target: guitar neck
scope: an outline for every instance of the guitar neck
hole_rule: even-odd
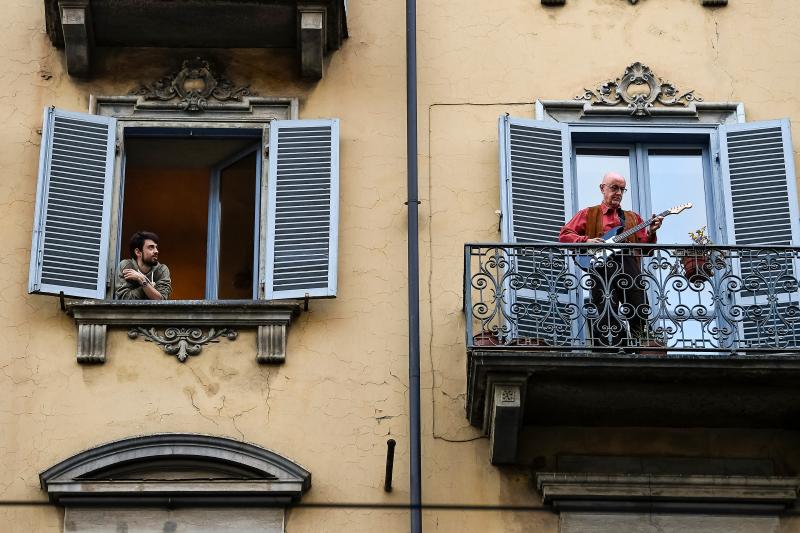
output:
[[[613,242],[617,243],[623,241],[632,235],[636,233],[642,229],[649,226],[656,218],[661,217],[666,217],[672,213],[668,210],[652,217],[648,220],[641,223],[619,234],[613,238]]]

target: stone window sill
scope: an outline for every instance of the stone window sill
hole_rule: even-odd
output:
[[[544,503],[562,511],[598,512],[624,509],[625,512],[685,511],[696,512],[701,509],[709,514],[722,510],[726,513],[752,514],[777,514],[793,507],[797,499],[799,479],[795,477],[718,475],[610,474],[538,472],[536,476],[536,484]]]
[[[178,301],[113,301],[79,300],[66,303],[65,310],[75,321],[78,328],[77,359],[79,363],[104,363],[106,359],[106,339],[108,327],[128,327],[128,336],[133,340],[141,337],[160,346],[165,353],[176,356],[182,363],[190,356],[198,355],[206,344],[219,341],[224,337],[231,341],[236,339],[240,328],[257,329],[255,352],[257,362],[264,364],[279,364],[285,361],[287,332],[292,319],[303,310],[303,302],[291,300],[281,301],[206,301],[200,300]]]

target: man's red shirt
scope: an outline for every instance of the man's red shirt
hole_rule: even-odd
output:
[[[588,208],[581,210],[568,222],[562,227],[559,236],[559,242],[568,243],[580,243],[585,242],[589,239],[586,235],[587,218]],[[611,207],[605,204],[601,204],[602,214],[602,230],[603,234],[613,228],[621,225],[621,222],[618,210]],[[657,238],[655,234],[648,234],[647,229],[645,227],[635,234],[638,242],[647,243],[656,243]],[[643,220],[638,214],[634,213],[636,219],[634,225],[640,224]]]

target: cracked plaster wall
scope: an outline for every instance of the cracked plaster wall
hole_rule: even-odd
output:
[[[99,50],[95,58],[95,76],[89,81],[72,80],[65,74],[63,53],[51,47],[44,32],[43,1],[22,0],[4,5],[2,46],[0,50],[0,161],[3,171],[0,187],[2,249],[0,253],[0,326],[4,348],[0,355],[0,501],[41,501],[47,499],[39,487],[38,472],[82,450],[126,436],[171,431],[184,431],[227,436],[259,444],[296,461],[313,473],[313,487],[304,502],[390,502],[406,500],[406,349],[405,262],[404,174],[405,169],[404,92],[396,82],[404,71],[403,59],[386,51],[402,48],[402,6],[364,2],[350,10],[349,23],[356,36],[329,58],[325,80],[315,84],[299,80],[293,50],[248,50],[199,52],[214,58],[229,79],[252,87],[261,95],[300,96],[300,118],[341,117],[341,185],[339,299],[314,302],[290,327],[287,363],[281,366],[257,366],[253,331],[244,331],[237,340],[207,346],[201,355],[181,364],[149,342],[129,340],[122,329],[110,333],[107,363],[101,366],[79,366],[75,360],[76,332],[74,323],[59,310],[56,297],[26,295],[42,108],[48,104],[72,111],[87,111],[90,94],[126,94],[140,83],[159,79],[197,51]],[[286,526],[289,531],[374,531],[376,522],[391,530],[402,530],[407,521],[406,513],[332,511],[336,519],[294,510]],[[61,531],[63,510],[52,507],[0,507],[0,522],[20,531]],[[394,494],[382,491],[387,438],[398,440]],[[168,250],[161,257],[168,264]]]
[[[79,82],[65,75],[63,55],[46,40],[41,0],[20,0],[4,5],[0,54],[0,168],[4,169],[0,185],[0,326],[4,347],[0,355],[0,500],[43,500],[37,473],[77,451],[117,438],[163,431],[188,431],[228,436],[260,444],[297,461],[313,473],[313,487],[305,502],[407,502],[406,331],[405,109],[402,2],[379,0],[355,2],[349,6],[350,37],[330,59],[324,80],[313,85],[294,76],[295,59],[290,51],[239,50],[210,52],[234,82],[249,84],[262,95],[300,96],[302,118],[337,117],[341,119],[341,186],[339,298],[315,303],[290,328],[287,364],[279,367],[257,367],[252,357],[253,333],[243,333],[237,341],[212,345],[182,366],[148,342],[131,342],[120,330],[109,335],[109,362],[96,368],[75,363],[75,328],[52,297],[25,294],[42,108],[48,105],[85,112],[89,94],[125,94],[137,84],[163,76],[191,51],[114,50],[98,52],[93,81]],[[798,124],[796,32],[800,9],[792,0],[775,0],[768,10],[755,1],[732,0],[726,9],[705,9],[695,0],[644,0],[635,7],[621,0],[573,0],[561,8],[543,8],[538,1],[429,0],[418,4],[423,398],[423,488],[426,502],[539,505],[527,467],[498,469],[489,465],[487,442],[464,417],[465,363],[461,285],[463,243],[498,240],[496,210],[499,206],[496,119],[502,113],[532,117],[535,99],[568,98],[640,60],[683,89],[695,89],[708,100],[743,100],[750,121],[788,116]],[[287,514],[287,531],[406,531],[408,514],[394,511],[294,509]],[[556,515],[538,513],[426,511],[425,531],[558,531]],[[614,433],[588,447],[592,435],[579,432],[554,432],[525,441],[528,460],[560,449],[620,452],[631,442]],[[3,523],[19,524],[19,531],[61,531],[60,510],[50,507],[0,507]],[[691,438],[635,433],[632,443],[658,441],[650,449],[685,453],[721,450],[721,436],[710,433]],[[734,435],[736,453],[782,453],[797,464],[780,435]],[[393,494],[382,493],[385,442],[390,436],[398,440]],[[785,531],[800,531],[795,522],[784,521]]]
[[[523,433],[519,467],[494,468],[488,465],[488,441],[464,419],[466,364],[462,302],[463,245],[467,242],[499,242],[497,210],[499,206],[497,118],[504,113],[533,119],[536,99],[569,99],[602,81],[619,76],[627,65],[639,60],[684,91],[694,89],[708,101],[742,101],[749,121],[789,117],[793,124],[795,160],[800,140],[800,105],[796,98],[800,62],[794,52],[800,44],[795,28],[800,19],[800,5],[790,1],[772,2],[769,7],[754,1],[731,0],[726,8],[708,9],[693,0],[645,0],[634,6],[622,0],[569,0],[564,7],[544,8],[537,2],[520,0],[498,3],[434,0],[418,4],[420,87],[420,167],[423,219],[420,234],[423,244],[422,290],[423,298],[423,363],[428,366],[427,384],[432,385],[425,398],[424,491],[429,501],[536,505],[540,503],[530,479],[531,466],[547,469],[557,453],[638,455],[643,454],[697,457],[765,457],[773,459],[779,472],[794,476],[800,469],[796,432],[688,430],[544,428]],[[475,517],[466,530],[558,531],[552,520],[532,526],[529,513],[506,513],[499,517]],[[464,526],[454,514],[439,513],[436,531],[457,531]],[[782,531],[799,531],[795,519],[782,519]]]

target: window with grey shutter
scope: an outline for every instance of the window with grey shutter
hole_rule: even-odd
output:
[[[331,297],[336,295],[337,264],[339,155],[339,124],[337,119],[327,120],[297,120],[275,121],[270,123],[269,171],[268,190],[268,234],[266,250],[266,298],[271,299],[313,297]]]
[[[503,116],[500,120],[501,198],[503,217],[503,242],[523,244],[557,244],[560,229],[573,212],[570,173],[570,142],[566,124],[529,120]],[[570,306],[577,298],[576,290],[566,288],[574,267],[557,248],[537,247],[509,248],[516,281],[509,280],[509,300],[506,312],[520,337],[543,339],[549,344],[568,344],[573,334],[569,312]],[[549,296],[554,293],[558,296],[554,301]]]
[[[116,119],[47,108],[44,114],[29,277],[29,293],[63,294],[76,297],[104,298],[106,289],[110,204],[115,148]]]
[[[725,188],[728,239],[730,244],[766,246],[795,246],[799,244],[797,193],[789,120],[781,120],[720,126],[720,160]],[[781,346],[788,342],[794,346],[800,345],[800,306],[797,287],[798,265],[792,254],[768,249],[742,251],[737,271],[744,283],[737,302],[744,314],[741,331],[746,345],[751,342],[760,346]]]

